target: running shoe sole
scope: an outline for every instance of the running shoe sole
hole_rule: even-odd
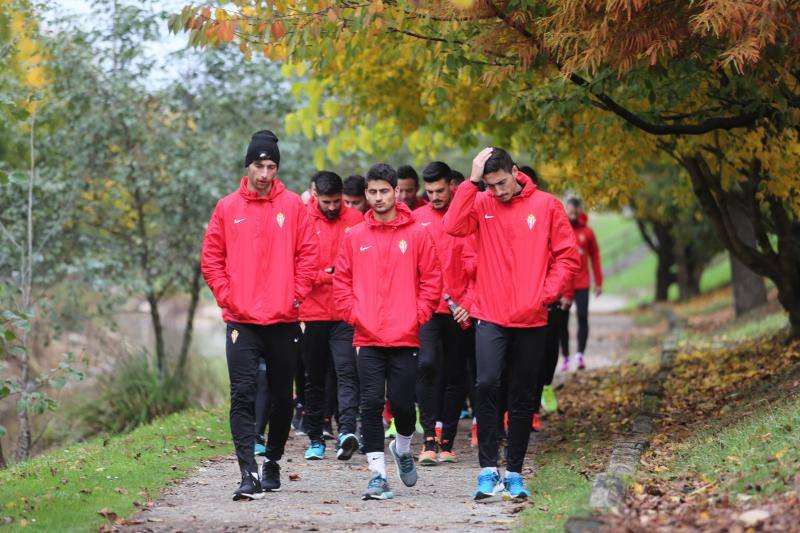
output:
[[[527,494],[523,495],[521,494],[515,497],[510,493],[506,491],[503,491],[502,496],[503,501],[523,502],[527,500],[531,496]]]
[[[420,459],[418,463],[421,466],[436,466],[438,463],[436,459],[430,458],[423,458],[425,459]]]
[[[357,437],[354,436],[356,435],[352,435],[343,441],[342,445],[337,451],[337,459],[344,461],[349,460],[358,448],[359,444]]]
[[[366,501],[369,500],[387,500],[393,498],[393,492],[384,492],[379,495],[362,495],[362,500]]]
[[[482,503],[490,503],[500,501],[500,492],[496,492],[491,494],[483,493],[477,493],[474,497],[474,501]]]
[[[233,501],[243,501],[258,500],[264,498],[265,494],[263,492],[259,493],[247,494],[248,493],[235,494],[233,497]]]
[[[438,461],[439,463],[443,463],[448,464],[456,463],[459,461],[455,458],[443,458],[445,459],[439,458]]]

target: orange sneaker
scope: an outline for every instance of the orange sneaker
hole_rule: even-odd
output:
[[[478,433],[477,424],[472,424],[471,427],[471,443],[470,443],[473,448],[478,446]]]
[[[438,456],[438,462],[443,463],[454,463],[458,462],[457,456],[451,451],[441,451]]]
[[[424,447],[418,458],[419,466],[433,466],[437,465],[437,444],[434,438],[427,438],[424,443]]]
[[[532,427],[533,432],[537,432],[541,431],[542,427],[537,414],[533,414]]]

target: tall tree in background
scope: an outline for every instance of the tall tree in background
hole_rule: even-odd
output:
[[[232,10],[188,7],[173,20],[173,28],[190,31],[190,43],[200,46],[236,41],[245,56],[259,52],[312,72],[306,86],[310,104],[295,115],[299,124],[311,120],[321,136],[334,118],[345,116],[345,127],[328,138],[330,152],[369,146],[379,150],[405,142],[423,154],[454,142],[468,145],[485,135],[514,149],[533,148],[544,158],[558,161],[583,194],[610,201],[630,198],[643,183],[636,173],[647,161],[673,160],[688,175],[695,197],[726,248],[752,271],[775,282],[780,302],[789,314],[793,335],[800,336],[800,221],[800,175],[798,168],[800,109],[800,35],[795,30],[800,17],[798,5],[771,0],[729,1],[608,2],[604,0],[527,2],[376,1],[365,4],[326,0],[306,2],[256,2],[237,0]],[[738,224],[743,219],[752,225],[751,235]]]

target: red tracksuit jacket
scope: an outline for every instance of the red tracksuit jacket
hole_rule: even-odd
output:
[[[575,236],[578,246],[581,262],[581,267],[575,278],[574,289],[589,289],[591,284],[589,270],[589,261],[591,261],[595,287],[602,288],[603,277],[599,253],[599,249],[595,235],[591,228],[587,227],[588,216],[582,212],[578,219],[577,225],[573,227]]]
[[[342,241],[345,235],[364,220],[364,216],[358,211],[342,205],[339,216],[335,220],[330,220],[319,210],[316,198],[311,198],[308,205],[308,213],[319,251],[319,260],[318,267],[312,290],[299,309],[299,316],[301,321],[339,321],[345,318],[335,308],[333,297],[333,276],[324,270],[334,266]]]
[[[435,210],[432,204],[428,204],[413,211],[412,216],[414,220],[429,231],[433,240],[442,269],[443,285],[442,295],[446,293],[452,297],[455,302],[468,311],[472,309],[476,256],[473,238],[454,237],[444,231],[443,220],[446,210]],[[443,297],[440,296],[436,313],[451,313]]]
[[[557,300],[579,268],[580,262],[574,234],[562,204],[554,196],[539,190],[523,172],[517,172],[515,177],[523,186],[522,192],[506,204],[496,200],[489,191],[479,194],[475,185],[465,182],[459,187],[444,220],[445,231],[459,237],[477,233],[477,273],[475,302],[471,311],[474,317],[505,327],[527,328],[547,325],[547,305]],[[547,267],[552,254],[553,264]]]
[[[306,208],[297,194],[287,190],[279,180],[274,180],[270,194],[263,198],[247,190],[247,176],[241,179],[240,189],[219,201],[209,222],[202,246],[202,273],[223,312],[223,320],[264,325],[298,321],[298,313],[294,306],[295,299],[302,302],[310,291],[317,273],[318,251],[311,226],[308,222]]]
[[[419,327],[430,319],[437,306],[442,290],[441,271],[432,238],[424,228],[413,221],[410,208],[398,202],[396,219],[388,223],[377,222],[371,209],[365,215],[365,221],[346,234],[336,262],[333,283],[333,295],[337,309],[355,329],[354,346],[419,347]]]

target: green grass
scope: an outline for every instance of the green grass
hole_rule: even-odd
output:
[[[747,340],[774,336],[789,326],[788,315],[782,310],[766,314],[757,312],[740,318],[721,328],[710,332],[686,333],[680,339],[692,343],[697,343],[717,341],[722,342],[738,342]]]
[[[694,471],[712,481],[720,482],[722,489],[730,494],[748,494],[757,498],[784,492],[791,487],[800,462],[800,397],[795,396],[777,408],[764,403],[754,405],[753,415],[737,425],[709,429],[690,440],[675,467],[670,469],[674,472]]]
[[[589,499],[592,482],[569,466],[575,459],[576,450],[563,451],[548,453],[537,458],[537,469],[529,484],[534,505],[522,513],[517,527],[521,530],[534,532],[545,531],[563,531],[565,523],[569,517],[589,516]]]
[[[108,521],[97,513],[105,508],[121,517],[129,517],[137,511],[134,501],[142,504],[155,498],[170,481],[186,476],[203,459],[228,453],[231,449],[227,417],[220,408],[212,411],[188,411],[157,420],[130,433],[105,440],[99,438],[44,455],[0,472],[0,524],[6,516],[14,520],[10,528],[33,528],[44,531],[79,531],[96,530]]]
[[[589,225],[595,233],[600,251],[603,265],[608,267],[616,262],[621,258],[642,245],[643,241],[635,222],[632,218],[628,218],[618,212],[598,212],[589,214]]]

